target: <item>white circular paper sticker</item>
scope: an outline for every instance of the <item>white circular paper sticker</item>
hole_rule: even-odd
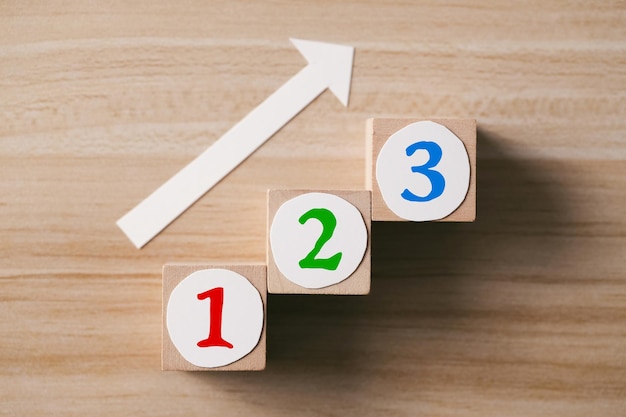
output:
[[[389,137],[381,149],[376,162],[376,178],[384,201],[391,211],[401,218],[413,221],[428,221],[441,219],[455,211],[464,200],[469,189],[470,173],[469,157],[462,141],[443,125],[430,121],[421,121],[406,126]]]
[[[275,214],[270,230],[270,244],[275,263],[282,274],[290,281],[303,287],[313,289],[322,288],[339,283],[349,277],[360,265],[367,247],[368,241],[367,229],[360,211],[349,202],[333,194],[315,192],[300,195],[282,204]]]
[[[225,269],[207,269],[194,272],[180,282],[171,293],[167,306],[167,329],[172,342],[183,358],[192,364],[201,367],[219,367],[235,362],[250,353],[259,342],[264,322],[264,308],[260,293],[245,277],[233,271]]]

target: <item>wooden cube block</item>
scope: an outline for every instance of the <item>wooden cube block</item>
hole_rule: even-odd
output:
[[[163,269],[162,346],[162,369],[191,371],[210,370],[261,370],[265,368],[266,358],[266,340],[265,323],[267,292],[267,277],[265,264],[218,265],[214,264],[166,264]]]
[[[314,294],[363,295],[369,293],[371,277],[370,258],[371,192],[362,190],[352,191],[270,190],[268,194],[268,242],[267,255],[268,277],[268,292],[280,294]]]
[[[448,221],[467,222],[474,221],[476,216],[476,120],[470,119],[368,119],[366,131],[366,189],[372,190],[372,221]]]

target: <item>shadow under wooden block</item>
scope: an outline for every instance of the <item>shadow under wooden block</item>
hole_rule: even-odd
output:
[[[390,209],[383,198],[377,178],[376,166],[380,151],[391,136],[403,128],[416,122],[425,121],[431,121],[444,126],[462,141],[469,158],[470,169],[469,186],[464,199],[458,207],[451,213],[434,221],[471,222],[476,219],[476,121],[472,119],[395,119],[376,118],[366,120],[366,171],[365,175],[366,189],[372,190],[372,221],[408,221],[404,218],[399,216]],[[429,168],[436,172],[438,167]],[[421,175],[418,173],[409,173],[409,175]],[[416,210],[419,210],[419,205],[415,204]],[[407,155],[399,155],[404,158]]]
[[[199,264],[167,264],[163,266],[162,333],[162,370],[211,371],[264,370],[266,363],[266,326],[267,298],[267,277],[265,264]],[[252,350],[246,350],[243,356],[231,363],[220,366],[197,366],[185,359],[173,341],[168,324],[168,306],[173,292],[182,281],[198,271],[210,271],[216,278],[227,280],[216,298],[206,299],[215,286],[214,281],[206,280],[206,285],[200,282],[200,289],[192,292],[187,291],[188,296],[183,301],[185,311],[197,307],[200,314],[192,314],[189,320],[183,323],[183,327],[197,328],[199,323],[203,323],[191,340],[184,346],[196,355],[213,355],[218,351],[239,348],[240,336],[229,336],[228,328],[237,332],[249,325],[247,321],[250,316],[254,316],[252,334],[244,336],[242,343],[247,344]],[[223,341],[223,345],[199,346],[203,338]],[[239,287],[230,285],[235,282],[239,282]],[[231,271],[241,276],[229,275]],[[241,298],[244,292],[249,298]],[[243,286],[244,291],[237,291]],[[248,310],[242,313],[241,308]],[[232,310],[236,314],[229,314]]]
[[[276,294],[321,294],[344,295],[364,295],[369,293],[371,280],[371,192],[362,190],[327,190],[323,191],[303,190],[269,190],[268,195],[268,241],[267,252],[268,292]],[[323,218],[319,213],[326,209],[337,215],[333,220]],[[338,207],[327,207],[334,200],[338,200],[346,211]],[[335,263],[329,266],[323,262],[331,263],[334,259]],[[331,201],[325,201],[327,196]]]

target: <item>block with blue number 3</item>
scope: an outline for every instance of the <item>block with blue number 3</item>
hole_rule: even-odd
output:
[[[371,192],[363,190],[335,190],[331,191],[297,190],[269,190],[268,195],[268,241],[267,256],[268,278],[268,292],[280,294],[313,294],[364,295],[369,293],[371,280],[370,257]]]
[[[476,121],[472,119],[389,119],[377,118],[367,120],[366,135],[366,189],[372,190],[372,221],[445,221],[468,222],[474,221],[476,216]]]

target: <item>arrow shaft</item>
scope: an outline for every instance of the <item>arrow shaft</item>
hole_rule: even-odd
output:
[[[328,85],[327,80],[320,76],[314,64],[309,64],[271,95],[244,118],[236,124],[205,151],[167,181],[134,208],[118,220],[117,224],[124,232],[137,248],[141,248],[176,218],[240,164],[326,89]]]

